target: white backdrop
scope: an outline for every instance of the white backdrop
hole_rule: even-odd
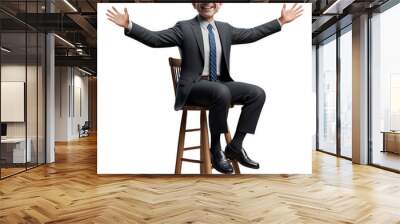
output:
[[[98,4],[98,146],[98,163],[97,170],[99,174],[173,174],[175,163],[181,112],[174,111],[174,94],[168,61],[168,57],[179,57],[178,48],[150,48],[124,35],[123,29],[110,22],[105,16],[106,10],[114,6],[121,11],[127,6],[131,20],[151,30],[162,30],[173,26],[177,21],[194,18],[196,12],[190,3],[171,3],[167,4],[147,3],[109,4]],[[312,111],[311,30],[311,4],[302,4],[305,10],[303,15],[292,23],[284,25],[282,31],[251,44],[231,46],[231,72],[233,79],[258,85],[265,90],[267,97],[257,128],[255,135],[247,135],[243,145],[250,157],[260,163],[260,169],[256,170],[240,166],[242,173],[257,173],[261,174],[274,173],[298,173],[307,174],[311,173],[311,158],[314,111]],[[216,20],[228,22],[235,27],[250,28],[279,17],[282,4],[255,3],[225,3],[216,16]],[[228,121],[233,136],[240,113],[241,106],[237,106],[230,110]],[[199,128],[199,112],[190,112],[188,119],[188,128]],[[199,173],[199,164],[183,162],[182,173]],[[199,133],[189,133],[186,137],[186,147],[199,145]],[[198,150],[190,150],[183,156],[187,158],[199,158]],[[226,146],[222,135],[221,136],[222,147]]]

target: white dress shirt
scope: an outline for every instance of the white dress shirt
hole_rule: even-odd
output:
[[[209,74],[209,64],[210,48],[208,35],[209,33],[208,28],[207,28],[209,24],[211,24],[213,28],[214,38],[215,36],[216,50],[216,58],[217,72],[217,76],[221,75],[220,74],[220,70],[221,58],[222,50],[221,43],[217,27],[216,28],[215,22],[214,20],[210,22],[207,21],[203,19],[199,16],[196,17],[199,21],[203,39],[204,53],[204,66],[202,74],[204,76],[208,76]]]

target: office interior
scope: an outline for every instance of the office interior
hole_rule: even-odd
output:
[[[65,158],[81,152],[80,142],[96,142],[97,123],[96,114],[97,91],[96,48],[97,3],[124,2],[142,2],[138,1],[31,0],[1,0],[0,5],[0,40],[1,52],[0,56],[1,106],[0,183],[4,186],[14,178],[24,177],[28,178],[34,170],[57,166],[58,156]],[[367,167],[369,173],[397,175],[400,171],[400,64],[397,60],[400,56],[400,33],[397,28],[400,20],[400,3],[394,0],[368,0],[364,1],[350,0],[307,0],[289,2],[311,3],[313,11],[312,22],[313,82],[315,121],[314,151],[313,156],[328,156],[336,160],[323,169],[337,169],[337,164],[347,161],[351,163],[350,169],[358,169],[359,165]],[[91,153],[87,159],[96,160]],[[269,1],[248,1],[258,3]]]
[[[96,119],[93,119],[96,109],[95,103],[96,99],[96,40],[91,36],[85,36],[84,32],[80,26],[74,22],[80,20],[95,31],[94,27],[81,14],[61,15],[64,11],[68,13],[72,10],[71,6],[61,1],[2,1],[0,5],[1,31],[0,35],[1,43],[1,135],[1,175],[2,179],[44,164],[55,162],[54,147],[55,142],[63,142],[77,139],[89,131],[81,128],[91,126],[91,130],[94,134],[96,130]],[[96,17],[93,11],[96,4],[88,2],[85,11],[92,12],[88,17],[92,24]],[[89,35],[97,35],[88,30]]]

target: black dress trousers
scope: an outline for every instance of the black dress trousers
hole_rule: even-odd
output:
[[[186,105],[195,106],[205,106],[209,107],[209,123],[211,135],[215,134],[224,133],[228,131],[227,119],[230,105],[243,105],[242,108],[236,131],[254,134],[260,114],[262,110],[265,100],[265,93],[263,89],[255,85],[241,82],[232,81],[226,82],[219,81],[214,82],[202,79],[193,85],[186,101]]]

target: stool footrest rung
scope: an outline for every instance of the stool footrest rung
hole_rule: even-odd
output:
[[[191,159],[184,158],[180,159],[183,161],[195,163],[201,163],[204,161]]]
[[[189,132],[198,131],[202,130],[200,128],[196,128],[194,129],[186,129],[185,132]]]
[[[201,146],[195,146],[191,147],[187,147],[183,149],[185,150],[191,150],[196,149],[200,149]]]

